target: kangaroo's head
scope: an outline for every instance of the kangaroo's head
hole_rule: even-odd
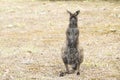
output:
[[[74,27],[72,28],[77,27],[78,18],[77,17],[80,12],[80,10],[76,11],[75,13],[71,13],[71,12],[67,10],[67,11],[70,15],[69,22],[70,20],[69,25],[69,27]]]

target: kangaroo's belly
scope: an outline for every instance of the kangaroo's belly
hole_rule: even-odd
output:
[[[68,64],[72,64],[71,65],[79,62],[77,61],[79,60],[78,57],[79,59],[78,54],[79,56],[78,51],[78,50],[73,48],[68,50],[67,58]]]

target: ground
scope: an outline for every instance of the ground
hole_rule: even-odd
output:
[[[93,2],[85,1],[81,2],[75,1],[76,2],[70,1],[60,1],[55,2],[49,1],[25,0],[17,0],[19,1],[13,0],[0,0],[0,79],[3,80],[120,80],[120,3],[112,2]],[[61,56],[61,49],[65,44],[65,32],[68,26],[69,20],[69,16],[65,10],[69,10],[74,13],[76,10],[80,10],[80,13],[78,17],[78,25],[80,31],[79,44],[81,46],[84,48],[84,61],[80,66],[81,73],[80,77],[74,74],[67,75],[63,77],[59,77],[60,71],[65,71],[65,67],[62,61]]]

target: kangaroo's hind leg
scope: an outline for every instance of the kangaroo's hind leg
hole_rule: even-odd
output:
[[[64,72],[60,72],[60,76],[63,76],[70,73],[69,72],[68,64],[65,64],[66,71]]]
[[[77,66],[77,75],[80,75],[80,63],[78,63]]]
[[[71,74],[75,72],[74,68],[71,72],[69,69],[68,64],[65,64],[66,71],[65,74]]]
[[[63,75],[69,74],[70,71],[69,71],[67,58],[64,56],[62,57],[63,61],[64,65],[65,65],[66,71],[64,72],[62,72],[61,71],[60,76],[65,76]]]
[[[80,66],[83,61],[84,58],[83,49],[81,46],[79,50],[78,51],[78,55],[80,56],[78,56],[77,69],[77,75],[80,75]]]

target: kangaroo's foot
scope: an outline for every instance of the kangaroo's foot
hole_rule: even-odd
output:
[[[58,76],[62,77],[66,75],[67,74],[71,74],[75,72],[76,71],[68,71],[64,72],[60,72],[60,75]]]
[[[80,72],[78,70],[77,75],[80,75]]]
[[[65,76],[65,72],[60,72],[59,76],[61,77]]]

